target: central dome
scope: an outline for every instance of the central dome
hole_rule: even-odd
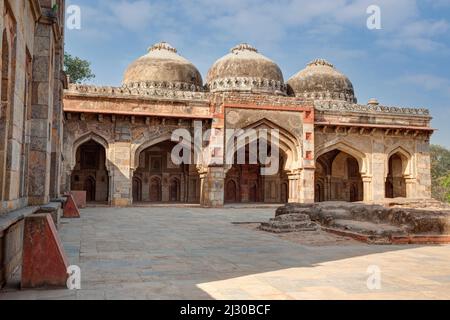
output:
[[[281,70],[276,63],[259,53],[257,49],[245,43],[232,48],[230,53],[215,62],[209,71],[207,77],[207,84],[211,92],[242,91],[260,93],[285,94],[286,88]]]
[[[156,44],[149,48],[149,52],[132,63],[127,69],[124,76],[123,84],[128,86],[139,85],[162,88],[170,88],[182,90],[200,90],[203,85],[201,75],[195,66],[189,61],[177,54],[177,50],[169,44],[165,42],[161,42]]]

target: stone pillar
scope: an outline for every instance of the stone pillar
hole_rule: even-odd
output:
[[[114,145],[114,164],[112,176],[112,181],[110,181],[110,188],[112,188],[113,196],[111,205],[119,207],[128,206],[132,204],[132,171],[130,167],[130,142],[116,142]]]
[[[326,178],[326,183],[324,195],[325,199],[323,200],[327,201],[330,201],[332,198],[332,182],[331,184],[332,179],[331,175],[327,175]]]
[[[36,205],[49,203],[51,150],[51,134],[53,114],[53,101],[54,75],[52,71],[52,66],[54,66],[54,58],[48,53],[54,50],[52,27],[51,21],[46,22],[44,17],[42,22],[38,23],[36,26],[33,66],[33,72],[31,118],[29,176],[29,205]]]
[[[414,177],[406,176],[403,178],[405,179],[406,187],[406,198],[412,199],[417,198],[416,191],[416,187],[417,181]]]
[[[56,53],[54,69],[54,77],[55,81],[54,86],[54,97],[52,125],[51,163],[50,182],[50,196],[53,198],[58,198],[61,193],[62,157],[63,118],[63,103],[62,99],[63,92],[63,88],[68,86],[63,71],[63,60],[64,54],[62,46],[62,42],[61,40],[56,49]]]
[[[300,183],[301,175],[298,173],[290,173],[292,174],[288,174],[289,184],[289,197],[288,202],[291,203],[297,203],[301,202],[300,195]]]
[[[373,173],[372,182],[372,201],[382,201],[385,199],[386,193],[385,189],[386,185],[386,178],[388,173],[386,169],[386,165],[388,162],[387,155],[385,152],[385,143],[383,134],[378,133],[373,136],[372,148],[371,165],[371,169],[372,170],[368,171]]]
[[[372,176],[364,175],[363,177],[362,175],[363,187],[363,201],[367,203],[373,201],[372,184]]]
[[[161,187],[161,198],[162,202],[169,202],[170,200],[170,191],[169,182],[170,174],[168,173],[164,173],[162,174]]]
[[[299,185],[300,183],[300,202],[303,203],[314,203],[315,199],[315,190],[314,181],[315,169],[313,168],[305,168],[301,171]]]
[[[223,167],[209,167],[200,173],[201,185],[201,206],[206,207],[218,208],[223,207],[224,203],[224,196],[225,172]]]

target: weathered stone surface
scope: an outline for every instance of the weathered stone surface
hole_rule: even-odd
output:
[[[65,203],[64,204],[64,212],[63,217],[66,218],[80,218],[80,213],[76,203],[72,195],[71,194],[67,194],[66,197],[67,199]]]
[[[50,214],[36,214],[25,219],[24,236],[22,273],[21,282],[21,288],[27,288],[56,287],[66,287],[68,262],[61,242]]]
[[[289,214],[283,214],[279,215],[275,218],[270,220],[270,222],[264,223],[261,224],[260,229],[266,231],[277,233],[283,233],[301,231],[314,231],[318,229],[318,226],[312,222],[308,214],[304,210],[300,209],[292,209]]]
[[[434,236],[443,236],[442,240],[450,235],[450,210],[440,209],[421,209],[418,201],[415,209],[402,207],[397,203],[395,208],[391,208],[381,205],[367,205],[359,203],[328,202],[309,205],[301,204],[289,204],[277,209],[275,214],[276,218],[267,223],[263,223],[261,229],[269,231],[272,225],[279,223],[280,229],[289,230],[289,226],[284,222],[289,221],[303,220],[305,216],[318,223],[327,230],[342,234],[351,233],[363,240],[378,243],[388,243],[393,241],[394,237],[416,236],[421,237],[425,235]],[[435,207],[448,207],[444,204],[439,204],[435,201],[424,201],[422,207],[428,203],[433,203]],[[291,227],[292,231],[295,231],[295,227]],[[408,244],[412,240],[407,238]]]
[[[76,191],[72,190],[71,193],[72,196],[76,204],[79,209],[82,209],[86,207],[86,191]]]

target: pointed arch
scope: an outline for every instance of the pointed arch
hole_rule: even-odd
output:
[[[326,144],[317,150],[316,151],[315,159],[317,163],[319,157],[331,151],[336,150],[347,153],[356,159],[358,163],[360,170],[361,175],[368,174],[369,165],[368,163],[368,159],[364,153],[351,146],[345,142],[341,141],[337,142],[333,142],[328,144]]]
[[[145,150],[160,143],[167,141],[172,141],[172,133],[170,132],[162,135],[158,137],[144,142],[140,144],[133,145],[131,149],[131,159],[132,171],[136,170],[139,166],[139,162],[140,154]],[[183,146],[184,146],[192,151],[193,146],[197,152],[197,155],[201,156],[201,150],[196,146],[194,144],[188,145],[183,141]],[[193,159],[194,163],[192,164],[199,164],[198,159]]]
[[[286,129],[265,118],[260,120],[249,125],[241,130],[254,130],[257,132],[262,129],[271,130],[278,130],[279,134],[279,139],[278,146],[282,152],[286,155],[286,159],[284,167],[285,170],[294,170],[302,167],[301,145],[298,139]],[[231,156],[231,152],[234,153],[239,150],[233,145],[235,144],[236,134],[230,137],[226,137],[226,152],[227,156]],[[260,140],[258,136],[248,135],[246,145],[253,143],[256,141]],[[228,169],[232,167],[228,164],[227,164]],[[271,137],[269,130],[268,138]]]
[[[89,132],[76,139],[72,146],[71,156],[72,156],[70,164],[70,170],[74,169],[76,165],[76,154],[79,147],[85,143],[89,141],[94,141],[102,146],[105,150],[105,166],[108,171],[110,171],[110,164],[108,160],[110,157],[109,153],[111,152],[110,150],[108,141],[100,135],[94,132]]]
[[[413,156],[407,149],[400,145],[396,145],[396,146],[391,147],[387,153],[386,152],[387,155],[385,163],[385,176],[387,176],[389,172],[389,162],[392,156],[398,154],[402,160],[402,169],[404,176],[412,176],[414,175],[412,162],[413,160]]]

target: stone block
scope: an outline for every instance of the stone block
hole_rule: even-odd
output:
[[[54,222],[55,226],[59,229],[61,217],[62,216],[61,203],[59,202],[51,202],[51,203],[41,206],[38,212],[36,212],[41,214],[46,213],[50,214]]]
[[[67,272],[68,262],[61,241],[58,236],[54,222],[49,214],[36,214],[25,219],[24,235],[23,242],[23,258],[21,288],[28,288],[57,287],[65,287],[68,276]]]
[[[76,203],[74,200],[73,196],[70,194],[66,194],[67,200],[64,205],[63,213],[63,217],[66,218],[80,218],[80,213]]]
[[[72,195],[75,202],[78,208],[86,208],[86,191],[71,191],[71,195]]]

